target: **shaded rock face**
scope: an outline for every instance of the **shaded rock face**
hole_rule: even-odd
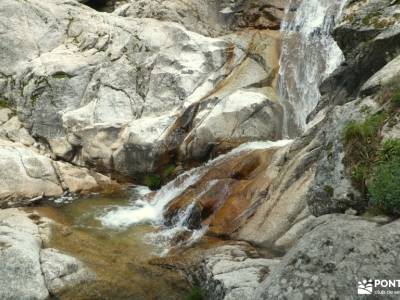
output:
[[[252,0],[248,1],[238,0],[232,1],[202,0],[198,1],[186,0],[178,2],[171,0],[155,0],[147,1],[142,0],[138,1],[132,1],[128,4],[120,7],[115,13],[124,16],[129,17],[152,18],[160,20],[176,22],[182,24],[190,30],[208,36],[216,36],[247,28],[264,29],[279,29],[280,24],[283,14],[285,1],[281,0]]]
[[[65,289],[80,283],[90,281],[94,275],[84,267],[82,263],[71,257],[61,253],[54,249],[43,249],[45,241],[48,239],[49,231],[49,223],[45,220],[34,214],[28,214],[16,209],[0,210],[0,270],[0,299],[48,299],[49,295],[57,295]]]
[[[343,104],[353,97],[357,96],[363,83],[386,64],[388,62],[398,55],[399,51],[400,38],[397,13],[400,8],[398,3],[388,0],[370,0],[366,1],[350,1],[346,7],[340,23],[334,30],[333,35],[338,44],[343,51],[346,59],[345,63],[329,78],[321,85],[322,99],[316,110],[318,110],[328,104]]]
[[[329,215],[317,219],[312,225],[310,230],[285,256],[279,265],[257,289],[254,299],[313,299],[317,298],[326,299],[358,299],[356,288],[358,280],[368,278],[397,278],[399,274],[397,261],[399,257],[397,249],[400,242],[400,222],[396,221],[386,225],[381,225],[354,217],[342,215]],[[396,297],[387,296],[388,299],[395,299]]]
[[[79,0],[79,2],[84,4],[98,11],[107,12],[111,12],[114,10],[115,6],[115,0]]]

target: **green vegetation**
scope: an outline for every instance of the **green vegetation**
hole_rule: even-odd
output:
[[[325,187],[324,185],[324,190],[331,198],[334,194],[334,190],[332,186],[327,185]]]
[[[163,170],[162,174],[164,178],[168,178],[172,176],[175,171],[176,167],[175,165],[169,164],[171,165],[167,165]]]
[[[382,138],[380,133],[384,125],[390,128],[398,123],[398,110],[400,107],[400,77],[398,76],[383,86],[376,96],[376,98],[383,108],[383,111],[370,116],[361,122],[350,121],[343,129],[342,135],[346,153],[345,162],[351,173],[353,182],[363,194],[365,198],[369,200],[370,206],[367,213],[372,214],[379,212],[384,212],[390,215],[400,215],[400,139],[395,139],[387,140],[382,145]],[[361,108],[362,112],[368,113],[367,109]]]
[[[155,174],[149,174],[144,177],[143,184],[147,186],[152,190],[156,190],[160,188],[162,184],[162,182],[161,177]]]
[[[10,105],[6,100],[0,99],[0,109],[3,108],[9,108],[10,106]]]
[[[381,139],[379,133],[387,117],[387,113],[381,112],[367,118],[367,119],[362,122],[351,121],[343,128],[343,138],[346,149],[346,156],[347,164],[351,166],[351,172],[353,180],[363,193],[366,193],[365,184],[371,169],[371,165],[375,159],[377,150],[379,147]]]
[[[397,91],[392,95],[391,100],[391,104],[392,104],[394,108],[399,108],[400,106],[400,91]]]
[[[379,92],[377,96],[379,102],[383,104],[387,102],[391,102],[392,108],[398,108],[400,105],[400,76],[395,76],[392,80],[384,85]]]
[[[193,287],[190,291],[185,300],[202,300],[206,299],[204,295],[205,294],[203,290],[201,288],[197,287]]]
[[[57,72],[52,75],[51,76],[56,79],[69,79],[73,77],[73,76],[70,75],[64,72],[60,71],[61,72]]]
[[[379,151],[377,157],[377,162],[370,180],[368,184],[368,188],[371,202],[373,205],[382,209],[386,212],[390,214],[400,215],[400,139],[393,139],[391,140],[387,140]]]
[[[400,139],[394,139],[388,140],[381,144],[380,132],[383,125],[390,117],[389,113],[381,112],[371,116],[362,122],[356,122],[352,121],[345,126],[343,132],[343,138],[346,149],[346,163],[350,168],[353,181],[363,194],[369,200],[373,210],[383,211],[389,214],[396,215],[400,215]]]
[[[375,11],[365,16],[361,21],[364,26],[371,26],[375,28],[376,29],[381,29],[386,28],[394,24],[395,20],[391,18],[386,18],[382,17],[382,12],[380,11]]]
[[[389,214],[400,215],[400,160],[392,161],[380,164],[376,167],[375,172],[372,174],[371,179],[368,185],[368,189],[370,196],[370,200],[372,205],[379,207]]]

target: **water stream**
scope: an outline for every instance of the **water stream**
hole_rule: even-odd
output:
[[[148,224],[138,224],[122,230],[103,226],[101,219],[105,214],[118,208],[130,207],[136,200],[140,200],[146,192],[146,188],[140,187],[133,187],[110,195],[95,194],[75,199],[63,199],[63,201],[48,201],[41,203],[40,207],[29,208],[43,216],[55,221],[57,225],[53,225],[51,240],[46,246],[58,249],[83,261],[87,267],[96,273],[96,280],[92,282],[83,284],[65,292],[56,299],[63,300],[77,300],[100,299],[104,300],[163,299],[185,299],[190,289],[190,285],[180,273],[150,264],[160,250],[156,245],[143,242],[143,236],[155,232],[156,228]]]
[[[285,17],[281,29],[283,40],[280,64],[278,87],[279,96],[286,108],[284,134],[293,137],[293,127],[297,128],[299,132],[303,131],[306,125],[307,116],[313,111],[320,99],[319,87],[322,81],[336,69],[344,59],[342,52],[332,37],[331,33],[336,21],[340,16],[347,0],[291,0],[285,11]],[[288,124],[289,120],[294,120],[294,127]]]
[[[145,193],[142,198],[133,202],[131,206],[122,207],[118,207],[100,216],[99,219],[103,226],[116,229],[122,229],[141,224],[149,224],[159,229],[157,232],[145,236],[146,240],[156,244],[165,249],[161,253],[166,254],[174,237],[180,233],[190,231],[191,235],[188,245],[192,244],[202,237],[207,228],[203,228],[191,231],[187,228],[187,221],[194,205],[190,205],[182,210],[177,216],[176,221],[172,227],[164,227],[164,218],[163,213],[170,202],[180,195],[190,186],[196,183],[206,173],[208,169],[213,167],[220,163],[244,152],[284,146],[291,142],[291,140],[282,140],[274,142],[257,142],[245,143],[226,154],[219,156],[203,165],[185,172],[164,186],[150,199],[146,199]],[[209,183],[208,188],[212,187],[213,182]],[[205,189],[203,193],[208,192]],[[196,196],[201,197],[201,194]],[[195,203],[195,198],[192,203]]]

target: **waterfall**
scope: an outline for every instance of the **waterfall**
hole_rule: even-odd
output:
[[[147,236],[147,240],[151,241],[167,251],[171,241],[176,236],[183,232],[190,231],[191,237],[189,241],[185,242],[185,246],[200,239],[205,232],[207,228],[201,228],[197,230],[188,230],[187,223],[197,200],[212,187],[216,182],[210,181],[207,188],[203,192],[196,196],[188,206],[184,208],[178,213],[176,222],[172,226],[168,227],[163,226],[164,222],[164,211],[172,201],[185,192],[188,187],[197,183],[207,172],[211,168],[216,168],[221,163],[245,152],[278,147],[282,147],[292,142],[291,140],[279,140],[281,141],[253,142],[243,144],[229,152],[216,158],[197,168],[192,169],[182,174],[164,186],[150,199],[147,197],[151,194],[148,189],[143,189],[142,193],[143,197],[132,202],[132,205],[123,207],[117,207],[100,215],[98,219],[105,227],[117,229],[125,229],[131,226],[144,223],[151,224],[161,229],[160,231]]]
[[[287,136],[293,136],[291,130],[292,124],[288,124],[288,119],[293,120],[295,128],[304,131],[307,116],[317,105],[320,99],[319,87],[323,80],[335,70],[343,60],[343,54],[331,35],[332,30],[336,21],[340,16],[347,0],[291,0],[286,8],[285,15],[281,28],[283,39],[279,74],[278,93],[286,111],[284,121],[285,125],[284,132]]]
[[[171,201],[175,199],[183,193],[188,187],[197,183],[208,170],[209,168],[214,167],[220,163],[244,152],[285,146],[292,140],[281,140],[272,142],[252,142],[243,144],[229,152],[216,158],[197,168],[192,169],[182,174],[162,187],[154,196],[150,201],[146,199],[141,200],[137,200],[129,207],[121,207],[102,215],[99,219],[104,226],[112,228],[122,228],[131,226],[136,224],[149,223],[156,225],[162,224],[164,220],[163,214],[165,209]],[[182,217],[186,215],[184,213]]]

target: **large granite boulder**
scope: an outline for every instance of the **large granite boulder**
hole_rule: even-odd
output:
[[[359,299],[357,292],[357,283],[365,279],[393,279],[399,277],[399,254],[397,249],[400,245],[400,221],[395,221],[385,225],[351,216],[341,215],[328,215],[316,219],[312,225],[309,232],[302,237],[299,241],[283,258],[281,262],[258,288],[252,299],[350,299]],[[382,295],[371,295],[369,299],[379,299]],[[397,296],[385,295],[386,299],[397,299]]]
[[[254,293],[259,285],[275,268],[279,263],[279,259],[263,258],[258,254],[256,250],[246,243],[238,243],[240,242],[229,245],[218,246],[203,252],[197,266],[191,272],[191,280],[202,287],[207,293],[208,299],[223,300],[249,299],[253,299]]]
[[[34,299],[41,300],[48,299],[49,295],[55,296],[63,290],[77,284],[92,280],[94,275],[80,262],[74,258],[61,253],[54,249],[43,249],[44,243],[48,237],[50,230],[48,230],[49,222],[35,214],[28,214],[17,209],[6,209],[0,211],[0,299],[16,299],[23,300]]]
[[[226,151],[243,142],[261,139],[277,139],[281,137],[282,110],[273,91],[277,75],[279,55],[279,33],[268,30],[251,30],[244,34],[238,32],[226,37],[212,38],[189,31],[180,24],[148,18],[139,14],[133,16],[141,18],[123,17],[120,13],[111,14],[101,13],[74,1],[55,0],[48,2],[33,0],[22,2],[14,0],[5,0],[0,15],[7,27],[2,38],[2,55],[0,59],[0,87],[1,95],[9,105],[16,106],[18,118],[31,136],[46,143],[57,158],[82,166],[95,167],[99,171],[133,177],[139,174],[157,171],[155,166],[173,161],[178,157],[188,160],[199,157],[191,150],[177,154],[179,146],[184,139],[190,140],[199,132],[195,145],[213,144],[227,142],[220,148]],[[213,111],[217,114],[228,100],[231,108],[229,124],[214,124],[210,115],[200,130],[195,130],[205,116]],[[208,142],[207,127],[221,126],[221,130]],[[232,134],[234,123],[243,124]],[[199,11],[214,7],[207,2],[206,8],[197,7]],[[141,3],[132,2],[129,7],[135,7]],[[277,14],[281,9],[271,7]],[[32,140],[23,140],[26,145]],[[30,16],[26,25],[26,15]],[[201,155],[201,160],[208,158]]]
[[[362,86],[371,76],[377,72],[389,61],[397,56],[400,43],[400,21],[398,17],[398,13],[400,6],[398,2],[389,0],[369,0],[365,1],[348,1],[343,13],[341,20],[334,30],[333,35],[339,46],[342,50],[346,59],[345,63],[336,70],[321,86],[322,98],[318,105],[317,110],[321,109],[328,104],[342,104],[347,102],[358,94]]]
[[[62,162],[56,162],[44,154],[39,152],[36,148],[28,147],[21,144],[0,139],[0,207],[16,206],[29,204],[33,200],[44,197],[60,196],[64,191],[68,191],[76,193],[81,192],[86,192],[103,189],[113,184],[109,178],[85,168],[81,168]]]

